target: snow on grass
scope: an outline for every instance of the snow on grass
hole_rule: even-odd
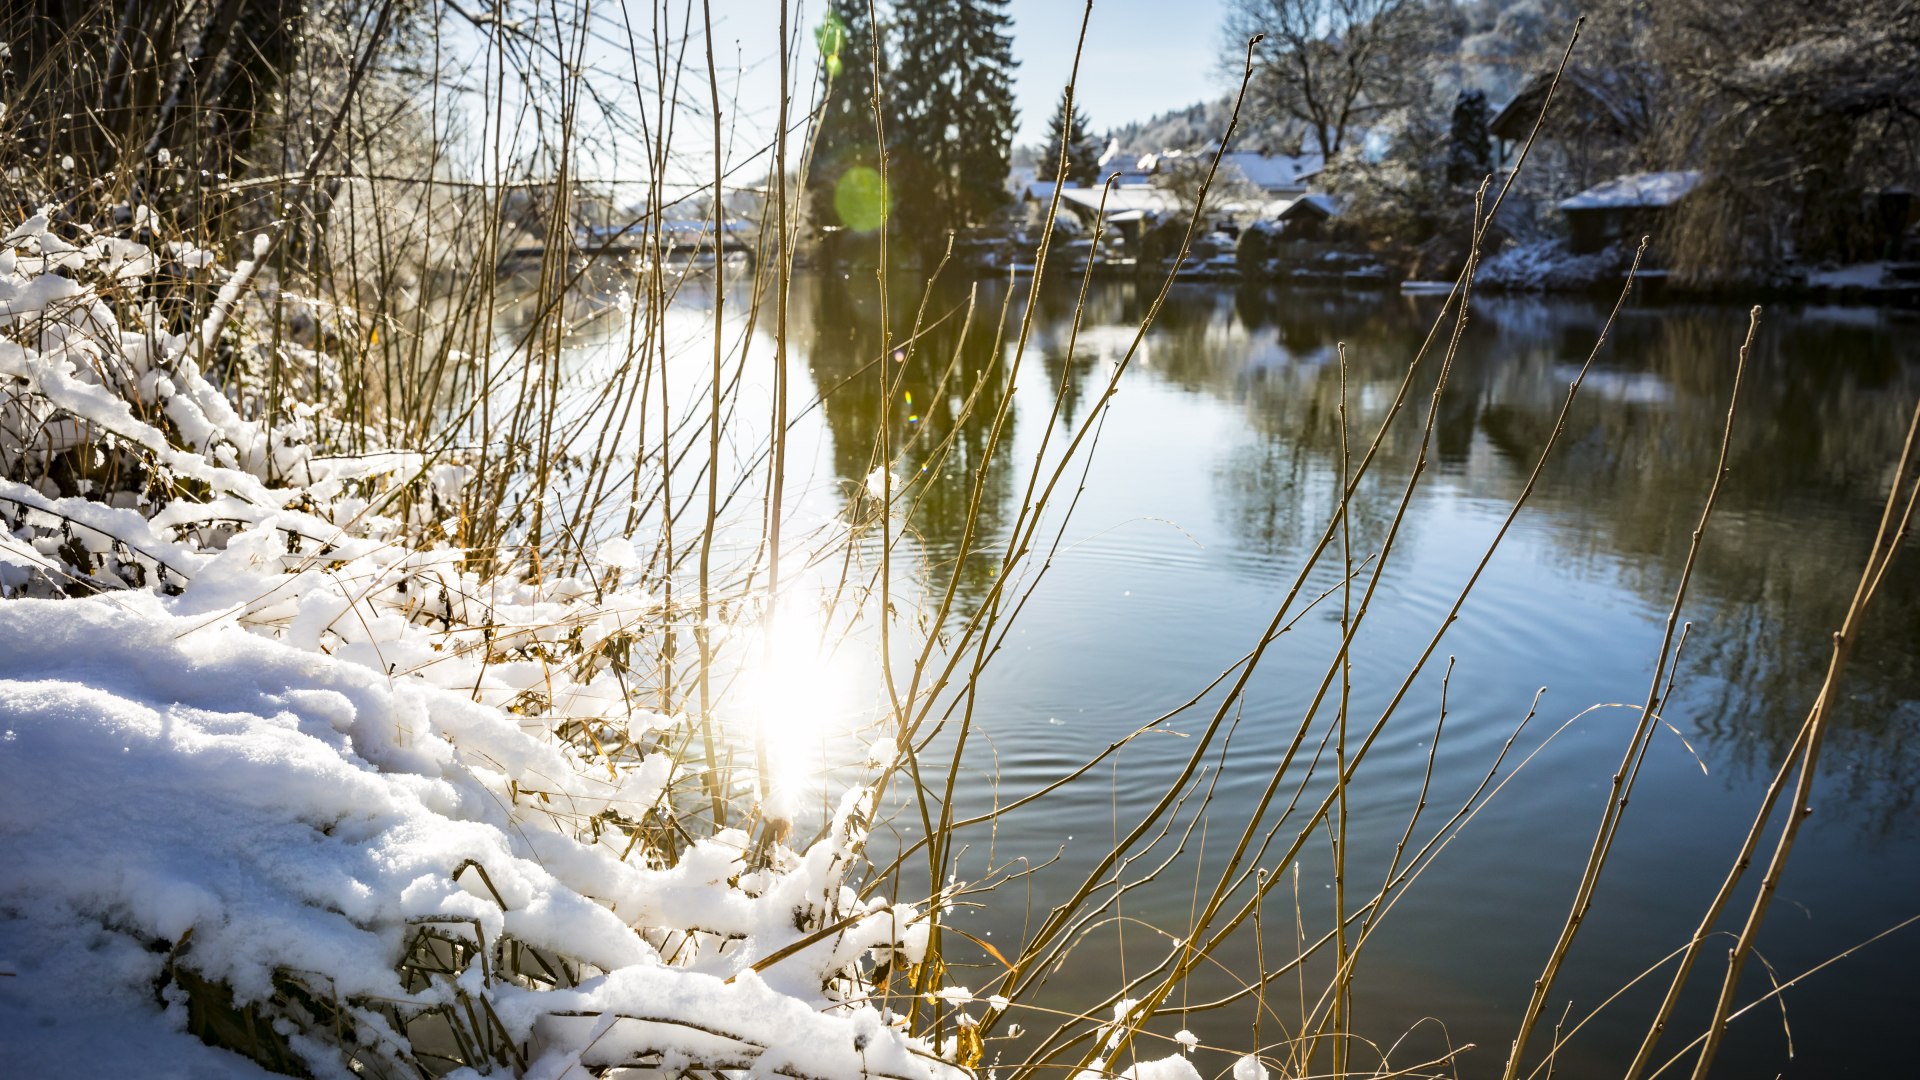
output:
[[[1600,252],[1578,255],[1569,252],[1561,242],[1550,240],[1509,244],[1483,262],[1475,276],[1476,286],[1488,289],[1524,292],[1581,289],[1600,283],[1621,280],[1630,261],[1630,252],[1619,246]]]
[[[927,928],[914,907],[859,897],[851,887],[872,809],[867,788],[847,790],[819,840],[798,848],[681,816],[672,792],[695,778],[682,721],[641,708],[629,654],[662,617],[649,592],[620,575],[636,571],[633,547],[609,547],[594,580],[477,574],[436,535],[417,500],[451,499],[465,472],[409,453],[321,458],[312,425],[250,421],[193,359],[219,343],[166,332],[122,294],[162,262],[143,246],[115,237],[61,238],[41,214],[0,242],[0,866],[0,1043],[25,1074],[256,1075],[244,1059],[199,1046],[220,1008],[257,1018],[256,1059],[289,1055],[318,1076],[474,1068],[550,1078],[639,1061],[816,1077],[957,1074],[867,1001],[871,968],[923,960]],[[219,294],[226,334],[245,331],[244,296]]]
[[[127,958],[93,995],[111,999],[129,974],[153,980],[151,946],[184,941],[196,973],[230,987],[242,1003],[270,997],[277,972],[315,973],[338,995],[430,1007],[447,999],[442,984],[410,992],[394,970],[419,919],[468,919],[487,942],[508,937],[599,972],[564,992],[496,984],[489,998],[512,1036],[565,1058],[586,1029],[552,1014],[617,1012],[647,1019],[586,1053],[608,1065],[645,1045],[712,1061],[721,1030],[729,1062],[765,1053],[809,1076],[853,1075],[864,1047],[870,1071],[933,1075],[867,1006],[824,1014],[823,978],[892,940],[897,916],[884,911],[756,976],[747,966],[797,938],[792,922],[847,854],[831,840],[763,875],[758,896],[727,882],[741,871],[743,833],[704,842],[673,868],[649,869],[620,860],[611,834],[599,845],[580,842],[512,802],[503,758],[519,778],[569,788],[578,800],[638,813],[658,784],[622,785],[586,772],[489,709],[448,691],[269,640],[230,621],[208,626],[148,592],[77,601],[11,600],[0,624],[0,858],[10,870],[0,885],[0,953],[20,965],[0,998],[0,1025],[10,1045],[32,1044],[39,1019],[89,1006],[34,991],[43,979],[62,980],[76,926],[91,925]],[[693,969],[666,966],[650,931],[671,925],[738,937],[734,949],[707,953]],[[450,871],[472,862],[486,877]]]

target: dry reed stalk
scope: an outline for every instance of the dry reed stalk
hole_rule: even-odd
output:
[[[1559,970],[1591,906],[1594,891],[1618,832],[1638,769],[1654,729],[1663,680],[1672,661],[1680,614],[1700,549],[1727,467],[1740,387],[1759,319],[1759,307],[1751,310],[1746,337],[1739,351],[1715,472],[1695,528],[1665,622],[1664,631],[1647,694],[1621,764],[1613,774],[1598,833],[1592,845],[1570,911],[1529,1000],[1504,1070],[1505,1080],[1513,1080],[1519,1070],[1522,1055]]]

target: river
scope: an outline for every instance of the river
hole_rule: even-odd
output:
[[[1567,911],[1659,653],[1665,620],[1714,471],[1746,308],[1629,302],[1579,394],[1537,487],[1435,652],[1358,767],[1349,796],[1348,912],[1378,890],[1432,765],[1432,778],[1408,854],[1447,829],[1546,688],[1463,826],[1397,898],[1359,955],[1353,1009],[1355,1066],[1407,1068],[1470,1044],[1447,1075],[1494,1076]],[[1046,550],[1068,499],[1079,495],[1042,578],[1030,561],[1002,597],[1030,594],[980,683],[955,811],[974,814],[1044,786],[1208,685],[1255,644],[1328,522],[1341,476],[1342,342],[1351,458],[1364,451],[1440,306],[1440,298],[1181,284],[1171,291],[1099,423],[1089,470],[1069,469],[1039,537]],[[1783,305],[1763,312],[1731,431],[1730,462],[1680,616],[1689,626],[1673,683],[1590,915],[1551,994],[1528,1060],[1685,940],[1720,882],[1821,681],[1828,650],[1866,555],[1920,382],[1920,318],[1872,309]],[[1004,282],[895,288],[891,340],[903,341],[921,310],[931,330],[884,361],[874,282],[820,271],[795,280],[789,350],[795,414],[787,469],[795,531],[863,519],[869,557],[879,537],[862,507],[874,464],[884,373],[900,378],[887,408],[901,489],[898,607],[925,613],[948,581],[996,407],[1011,392],[1002,453],[981,486],[981,547],[960,574],[951,626],[994,597],[999,545],[1019,520],[1028,462],[1058,453],[1086,423],[1153,297],[1150,284],[1094,282],[1071,357],[1072,287],[1044,290],[1017,374],[1012,365],[1027,285],[1021,281],[996,344]],[[1359,742],[1425,649],[1523,486],[1608,312],[1605,302],[1558,298],[1477,297],[1435,413],[1429,454],[1352,647],[1351,740]],[[1920,572],[1910,552],[1889,577],[1845,680],[1806,824],[1739,992],[1742,1003],[1920,912],[1920,671]],[[1337,537],[1294,605],[1328,595],[1265,653],[1165,845],[1124,872],[1145,879],[1090,928],[1037,1001],[1082,1010],[1174,948],[1299,730],[1340,638],[1342,564]],[[954,922],[1007,955],[1176,778],[1221,697],[1218,690],[1059,791],[964,834],[960,881],[1009,879]],[[1920,927],[1910,927],[1843,959],[1785,994],[1734,1022],[1717,1075],[1894,1075],[1912,1068],[1904,1040]],[[1324,826],[1289,868],[1273,861],[1326,790],[1332,745],[1263,866],[1284,878],[1262,907],[1263,939],[1241,932],[1174,998],[1137,1051],[1163,1057],[1181,1026],[1199,1036],[1201,1073],[1214,1076],[1255,1045],[1253,1001],[1185,1015],[1331,928],[1334,902]],[[1424,366],[1351,507],[1356,605],[1406,488],[1439,364],[1438,351]],[[1665,968],[1599,1011],[1558,1053],[1553,1076],[1619,1076],[1666,982]],[[1701,1029],[1724,966],[1726,937],[1710,943],[1657,1059],[1664,1060]],[[1277,1060],[1300,1022],[1303,983],[1291,975],[1267,985],[1258,1039]],[[1274,822],[1334,719],[1323,704],[1265,819]],[[950,980],[989,993],[999,965],[979,950]],[[882,695],[870,672],[840,694],[872,707]],[[1306,971],[1309,1010],[1330,967],[1323,954]],[[925,870],[912,870],[903,891],[926,893]],[[901,837],[915,836],[917,810],[895,820]],[[757,355],[773,355],[763,312]],[[1433,744],[1446,670],[1446,720]]]

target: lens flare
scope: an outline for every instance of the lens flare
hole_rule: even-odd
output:
[[[879,228],[887,210],[888,194],[878,171],[865,166],[855,166],[848,169],[836,183],[833,200],[834,207],[842,225],[849,230],[864,232]]]

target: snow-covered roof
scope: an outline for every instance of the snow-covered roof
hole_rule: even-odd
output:
[[[1226,152],[1220,159],[1221,169],[1235,169],[1255,186],[1269,193],[1298,191],[1321,172],[1325,163],[1324,155],[1318,153],[1272,154],[1254,150]],[[1171,161],[1191,159],[1211,164],[1213,152],[1211,148],[1134,153],[1121,148],[1116,140],[1109,144],[1100,166],[1102,175],[1118,171],[1121,175],[1123,185],[1133,186],[1145,183]]]
[[[1116,185],[1105,196],[1105,208],[1110,220],[1122,212],[1164,213],[1179,210],[1179,201],[1170,193],[1157,187]],[[1062,199],[1091,211],[1098,211],[1102,204],[1103,188],[1064,188],[1061,193]]]
[[[1621,135],[1643,129],[1645,108],[1625,86],[1619,73],[1569,68],[1559,80],[1558,94],[1566,103],[1554,107],[1563,114],[1571,112],[1602,123]],[[1488,130],[1497,137],[1514,141],[1524,140],[1539,116],[1547,94],[1555,82],[1555,71],[1548,70],[1537,73],[1489,119]]]
[[[1309,193],[1296,197],[1270,200],[1261,207],[1260,217],[1270,220],[1284,220],[1297,218],[1305,214],[1316,214],[1322,217],[1333,217],[1339,214],[1339,203],[1335,196],[1323,193]]]
[[[1324,166],[1324,157],[1316,152],[1295,155],[1279,154],[1266,154],[1253,151],[1229,152],[1221,157],[1221,166],[1235,166],[1251,183],[1265,191],[1299,189],[1321,172]]]
[[[1280,213],[1281,217],[1292,217],[1304,212],[1316,211],[1326,217],[1338,216],[1340,210],[1339,203],[1334,196],[1323,193],[1308,193],[1293,201],[1291,205]]]
[[[1620,177],[1607,181],[1560,202],[1558,207],[1564,211],[1669,207],[1682,199],[1698,184],[1701,174],[1693,170],[1638,173]]]

